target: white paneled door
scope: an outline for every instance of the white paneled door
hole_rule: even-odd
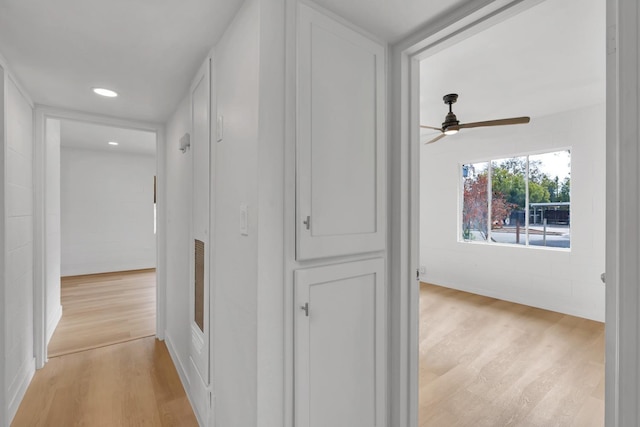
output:
[[[300,260],[383,250],[385,245],[385,79],[385,46],[319,13],[306,5],[300,5],[297,60],[298,85],[297,106],[297,240],[296,257]]]
[[[190,144],[193,180],[192,189],[192,212],[191,227],[192,233],[190,281],[190,328],[191,332],[190,349],[190,388],[199,420],[203,422],[209,419],[210,403],[210,331],[209,322],[210,310],[209,297],[210,293],[209,270],[210,233],[209,208],[210,192],[210,105],[210,59],[206,60],[196,77],[191,88],[191,114],[192,120]]]
[[[295,300],[296,304],[295,325],[295,427],[372,427],[385,425],[386,413],[386,389],[385,372],[386,365],[384,275],[384,259],[374,259],[299,270],[295,272]]]

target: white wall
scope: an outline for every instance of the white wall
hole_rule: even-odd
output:
[[[60,120],[47,119],[45,125],[45,160],[46,164],[45,193],[45,230],[46,236],[45,245],[45,272],[44,276],[46,291],[45,290],[46,304],[45,312],[47,316],[46,320],[46,343],[49,342],[62,315],[62,310],[60,298],[61,241],[60,220]]]
[[[211,168],[214,172],[215,198],[214,262],[212,266],[214,290],[214,304],[212,312],[213,330],[213,380],[216,394],[214,412],[218,426],[247,427],[257,425],[256,397],[257,393],[257,260],[258,252],[257,205],[258,189],[257,172],[259,84],[260,4],[258,0],[246,0],[215,49],[214,60],[217,97],[217,114],[224,116],[224,140],[216,145],[216,164]],[[239,210],[241,202],[247,205],[249,214],[248,235],[242,236],[239,229]]]
[[[13,418],[24,393],[35,370],[33,323],[34,248],[33,243],[34,201],[33,170],[33,108],[12,80],[8,79],[6,87],[6,124],[7,138],[5,150],[6,154],[6,246],[5,306],[2,311],[6,322],[5,375],[7,387],[8,413],[9,419]]]
[[[257,204],[258,222],[257,307],[257,426],[285,426],[287,407],[285,403],[285,310],[285,272],[284,268],[285,224],[285,143],[284,126],[285,118],[285,0],[261,0],[259,101],[258,132]],[[288,226],[295,227],[294,220]]]
[[[212,195],[214,199],[211,280],[213,303],[211,314],[212,330],[212,357],[215,416],[217,424],[227,426],[284,426],[284,319],[283,241],[284,81],[284,0],[247,0],[213,51],[213,112],[224,116],[224,138],[222,142],[212,142]],[[188,260],[190,204],[191,151],[181,154],[177,148],[178,139],[186,132],[190,132],[190,101],[187,95],[167,124],[167,318],[166,337],[172,355],[188,388],[186,365],[189,353],[189,267]],[[248,236],[240,235],[239,216],[241,203],[248,205]]]
[[[284,0],[247,0],[214,50],[214,68],[217,114],[224,117],[224,140],[216,145],[214,172],[215,219],[213,277],[214,294],[213,321],[213,355],[216,423],[227,426],[284,426],[284,200]],[[248,206],[249,216],[248,236],[242,236],[239,229],[239,208],[242,203]]]
[[[533,117],[530,124],[488,129],[469,129],[421,149],[421,162],[420,263],[428,271],[421,277],[423,281],[578,316],[604,321],[605,289],[600,280],[605,261],[605,116],[604,104],[543,117]],[[566,251],[508,245],[490,245],[458,242],[460,164],[567,147],[571,147],[571,251]]]
[[[155,157],[146,155],[113,153],[103,151],[66,148],[63,140],[61,152],[61,275],[67,276],[149,268],[155,267],[155,236],[153,230],[153,178],[155,174]]]
[[[189,320],[189,294],[190,290],[189,275],[190,228],[191,178],[192,153],[189,149],[183,154],[178,148],[178,141],[186,133],[190,132],[190,101],[187,95],[166,124],[166,200],[166,284],[166,325],[165,338],[177,368],[183,378],[183,382],[187,381],[190,333]]]

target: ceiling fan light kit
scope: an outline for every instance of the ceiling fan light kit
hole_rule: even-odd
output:
[[[520,117],[494,120],[461,124],[452,110],[452,104],[457,102],[458,94],[448,94],[443,97],[443,102],[449,106],[449,109],[441,128],[424,125],[420,125],[421,128],[436,130],[442,133],[429,141],[425,142],[425,144],[433,143],[443,138],[448,135],[452,135],[464,128],[484,127],[497,126],[520,124],[525,124],[530,122],[530,117]]]

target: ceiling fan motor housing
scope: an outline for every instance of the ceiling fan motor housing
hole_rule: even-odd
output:
[[[445,120],[442,124],[443,131],[450,127],[459,125],[459,121],[458,121],[456,116],[453,112],[449,112],[445,118]]]
[[[452,111],[452,104],[456,102],[458,98],[458,94],[448,94],[443,97],[444,104],[449,105],[449,111],[445,118],[445,120],[442,124],[443,131],[446,131],[448,128],[459,125],[459,120],[458,122],[456,115]]]

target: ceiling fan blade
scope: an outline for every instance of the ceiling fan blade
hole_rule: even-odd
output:
[[[461,124],[458,125],[459,129],[467,128],[482,127],[495,126],[510,125],[521,124],[525,124],[530,122],[530,117],[517,117],[513,118],[494,120],[486,121]]]
[[[430,144],[435,142],[447,136],[444,132],[436,137],[424,143],[426,144]]]
[[[420,125],[421,128],[436,130],[442,132],[443,132],[442,128],[440,128],[424,125]]]

